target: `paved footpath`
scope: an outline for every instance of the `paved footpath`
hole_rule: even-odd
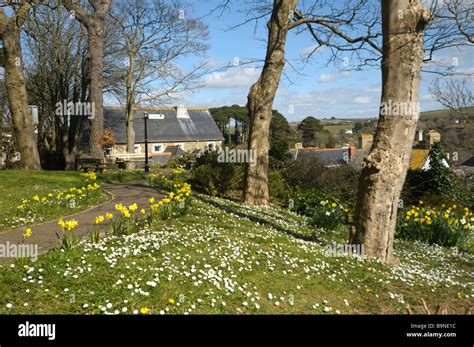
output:
[[[145,186],[140,182],[132,183],[108,184],[102,184],[103,189],[112,195],[112,198],[103,203],[72,215],[64,216],[64,220],[74,219],[78,221],[79,225],[77,232],[80,238],[92,231],[94,224],[95,216],[104,215],[108,212],[115,214],[119,213],[115,209],[115,204],[122,204],[128,206],[136,202],[140,209],[149,207],[148,199],[152,197],[158,200],[164,196],[156,190]],[[56,233],[61,230],[57,224],[57,220],[31,226],[32,232],[32,236],[26,241],[30,244],[38,244],[38,253],[40,254],[48,251],[57,246],[59,242]],[[0,244],[6,244],[7,241],[11,244],[21,243],[23,234],[26,226],[16,230],[0,233]],[[8,258],[0,258],[1,263],[3,259],[8,261]]]

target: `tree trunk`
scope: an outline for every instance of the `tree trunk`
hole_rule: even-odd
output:
[[[104,22],[102,18],[96,17],[90,21],[88,29],[88,39],[89,55],[90,69],[89,74],[90,78],[89,82],[90,92],[90,103],[91,101],[94,109],[94,118],[90,122],[89,145],[90,151],[90,155],[97,158],[103,158],[104,153],[99,143],[104,131],[103,106],[103,88],[104,84],[103,75],[103,68],[104,64],[103,60],[104,52]]]
[[[248,151],[255,151],[256,159],[256,164],[248,163],[246,167],[244,199],[247,204],[268,206],[269,202],[268,180],[269,144],[269,130],[272,114],[273,102],[285,63],[285,47],[287,35],[292,18],[292,12],[299,0],[274,0],[272,16],[268,24],[268,38],[265,62],[262,72],[257,82],[251,87],[248,95],[249,133]]]
[[[41,168],[36,136],[34,132],[33,120],[28,109],[28,103],[24,76],[23,69],[22,54],[20,42],[20,31],[15,29],[15,25],[9,25],[3,33],[3,48],[5,76],[5,85],[8,95],[17,147],[21,155],[20,168],[27,170],[40,170]]]
[[[354,225],[349,240],[351,244],[363,244],[365,256],[378,258],[393,264],[398,261],[393,255],[393,241],[400,194],[405,180],[417,123],[419,118],[419,91],[420,73],[423,57],[423,33],[430,16],[429,11],[421,7],[420,1],[404,0],[382,1],[383,50],[382,71],[382,102],[377,130],[371,152],[366,159],[360,178]]]
[[[131,103],[127,102],[126,111],[126,124],[127,146],[127,151],[130,155],[131,154],[135,153],[135,142],[134,119],[134,110],[135,106],[134,103]],[[135,169],[135,163],[128,161],[127,164],[126,168],[127,170],[131,170]]]

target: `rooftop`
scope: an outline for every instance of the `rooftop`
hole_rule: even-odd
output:
[[[148,141],[157,143],[162,142],[179,142],[202,141],[222,141],[223,137],[215,122],[207,108],[185,108],[185,113],[178,116],[177,107],[144,107],[135,110],[134,119],[135,143],[144,143],[144,112],[155,111],[165,117],[162,119],[150,119],[147,121]],[[118,144],[126,144],[126,136],[125,111],[124,107],[106,107],[104,110],[104,127],[112,130],[115,135]]]

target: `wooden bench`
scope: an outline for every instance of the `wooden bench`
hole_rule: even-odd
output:
[[[78,160],[78,164],[79,170],[86,172],[89,171],[102,172],[106,167],[106,166],[100,158],[79,158]]]

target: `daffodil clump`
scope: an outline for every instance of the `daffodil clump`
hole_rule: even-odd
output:
[[[97,216],[93,219],[94,228],[90,236],[92,243],[98,243],[100,240],[100,233],[104,224],[107,226],[107,233],[114,235],[129,235],[143,229],[146,225],[150,226],[157,219],[165,220],[184,215],[190,206],[191,196],[191,186],[186,183],[173,182],[165,178],[168,182],[170,191],[166,197],[160,200],[153,197],[149,199],[149,208],[139,207],[137,203],[126,206],[122,204],[116,204],[115,207],[116,214],[109,213]]]
[[[431,244],[437,244],[442,246],[451,247],[456,246],[461,247],[472,239],[474,228],[474,220],[473,213],[466,207],[460,207],[455,204],[448,206],[444,204],[439,207],[434,207],[424,206],[423,201],[419,201],[418,206],[413,205],[407,210],[399,214],[397,224],[397,235],[402,238],[410,240],[417,240]]]
[[[96,218],[96,224],[102,224],[105,220],[110,221],[108,230],[115,235],[128,235],[139,230],[143,227],[144,223],[141,217],[143,214],[142,210],[138,212],[139,208],[137,203],[133,203],[132,205],[126,206],[122,204],[116,204],[115,209],[118,213],[114,219],[112,213],[108,213],[104,216],[100,216]]]
[[[161,200],[155,203],[150,199],[151,206],[150,204],[151,216],[159,216],[161,220],[166,220],[177,216],[184,215],[188,209],[191,201],[191,185],[187,183],[175,183],[172,187],[173,191],[169,192],[167,196]]]
[[[335,230],[338,226],[347,222],[347,215],[348,209],[334,200],[325,199],[327,200],[321,200],[318,205],[314,206],[312,210],[312,214],[310,216],[311,220],[311,224],[324,229],[329,230]]]
[[[83,173],[82,172],[81,177],[85,178],[87,182],[95,182],[97,180],[97,176],[95,172],[91,171],[87,171],[89,172]]]
[[[64,250],[68,250],[72,248],[79,243],[79,238],[77,234],[77,229],[79,225],[77,221],[73,219],[66,221],[61,219],[57,222],[63,233],[56,233],[57,236],[61,244],[60,248]]]
[[[100,200],[102,194],[100,190],[101,186],[95,182],[95,173],[82,174],[87,175],[86,179],[79,187],[71,187],[64,191],[54,191],[41,195],[36,194],[30,198],[23,198],[17,208],[16,217],[25,221],[25,223],[32,223],[42,221],[45,216],[52,214],[53,211],[60,210],[73,210],[82,207],[88,206],[95,203]],[[61,214],[68,214],[67,211]]]
[[[151,187],[160,190],[166,191],[170,191],[171,190],[173,185],[173,181],[169,179],[162,173],[152,173],[154,174],[149,174],[147,177],[147,184]]]
[[[292,195],[288,202],[288,206],[290,210],[302,215],[309,217],[312,225],[318,228],[328,230],[334,230],[341,224],[347,223],[348,219],[348,209],[336,199],[315,189],[297,189]]]
[[[169,177],[165,176],[166,175],[160,172],[147,175],[147,184],[151,187],[160,190],[169,192],[174,190],[173,184],[178,184],[182,185],[185,181],[185,170],[178,168],[179,169],[174,169],[169,173]]]

